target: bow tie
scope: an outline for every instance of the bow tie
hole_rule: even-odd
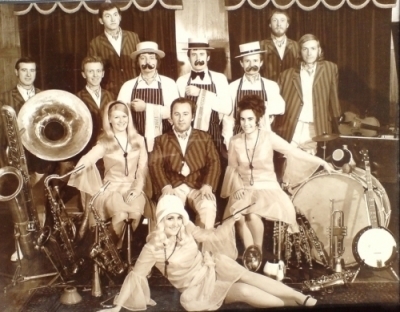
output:
[[[186,140],[186,139],[188,136],[188,132],[186,131],[182,133],[180,133],[176,132],[176,133],[178,137],[179,138],[185,140]]]
[[[191,71],[191,79],[194,80],[198,75],[202,81],[203,80],[205,75],[204,71],[200,72]]]

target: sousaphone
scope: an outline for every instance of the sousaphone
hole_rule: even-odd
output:
[[[26,149],[34,155],[42,159],[52,161],[58,161],[68,159],[76,155],[83,150],[89,141],[92,133],[92,118],[89,110],[83,101],[73,94],[62,90],[47,90],[36,94],[23,105],[18,115],[18,126],[21,133],[21,140]]]

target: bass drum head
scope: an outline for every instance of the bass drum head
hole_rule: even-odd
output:
[[[326,252],[330,257],[330,236],[329,232],[331,224],[331,213],[332,199],[333,201],[333,210],[343,211],[344,217],[344,221],[343,226],[347,227],[347,234],[344,238],[343,245],[345,249],[342,257],[347,267],[357,264],[352,251],[352,243],[358,232],[362,229],[370,225],[369,220],[367,203],[364,195],[364,191],[367,187],[365,180],[365,171],[356,167],[352,174],[319,172],[315,175],[298,187],[293,195],[292,200],[295,207],[305,214],[318,238],[322,242]],[[374,188],[374,193],[378,219],[381,226],[387,227],[390,215],[390,204],[387,194],[378,180],[372,176],[372,180]],[[318,263],[322,264],[316,250],[312,247],[312,257]]]

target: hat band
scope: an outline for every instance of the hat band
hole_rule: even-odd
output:
[[[188,46],[188,48],[208,48],[209,46],[209,44],[207,43],[189,43]]]
[[[256,52],[260,52],[262,50],[258,49],[254,49],[256,50],[249,50],[241,52],[241,54],[244,54]]]

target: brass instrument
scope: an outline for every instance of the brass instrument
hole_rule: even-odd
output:
[[[76,234],[76,229],[75,225],[69,217],[66,211],[57,186],[53,188],[50,185],[50,181],[54,179],[62,179],[84,168],[84,164],[62,176],[60,176],[55,174],[47,176],[44,182],[46,193],[50,206],[51,213],[53,217],[53,229],[52,233],[67,256],[68,265],[70,274],[76,274],[82,261],[78,259],[75,253],[73,245]]]
[[[328,258],[326,252],[322,243],[317,236],[316,232],[314,231],[305,215],[300,211],[298,210],[299,217],[298,220],[304,228],[306,230],[306,234],[310,242],[311,246],[313,246],[319,257],[322,263],[325,267],[329,267],[329,263]]]
[[[126,268],[126,264],[122,262],[117,249],[112,239],[108,229],[107,225],[100,217],[97,210],[94,206],[94,202],[99,195],[104,192],[110,183],[108,180],[100,189],[91,199],[89,203],[89,208],[92,212],[94,216],[96,223],[96,231],[98,231],[98,234],[90,252],[90,256],[95,263],[94,272],[95,272],[92,283],[93,285],[97,285],[97,280],[99,282],[98,269],[96,269],[96,265],[102,269],[107,273],[108,272],[115,276],[123,273]]]
[[[92,133],[93,123],[91,115],[89,110],[82,100],[73,94],[66,91],[58,90],[46,90],[37,94],[26,102],[22,107],[18,115],[18,127],[25,130],[21,136],[21,140],[24,146],[34,155],[44,160],[57,161],[68,159],[76,155],[86,146],[90,139]]]
[[[3,168],[1,176],[4,186],[10,187],[12,183],[7,180],[14,181],[15,190],[10,192],[13,196],[4,196],[0,193],[0,201],[13,199],[11,206],[11,210],[14,224],[20,235],[19,240],[20,246],[23,253],[28,259],[34,256],[35,239],[31,233],[40,230],[40,225],[38,215],[33,199],[31,183],[30,182],[25,153],[20,137],[15,110],[11,106],[4,105],[1,109],[3,123],[5,128],[4,130],[6,134],[8,143],[7,156],[10,167]],[[2,187],[2,191],[6,189]],[[15,168],[15,170],[10,169]]]
[[[303,288],[303,290],[314,291],[319,291],[325,289],[329,287],[344,285],[350,282],[352,282],[353,277],[355,276],[355,272],[349,270],[345,270],[342,272],[335,273],[326,276],[324,275],[316,279],[312,279],[310,280],[304,281]]]
[[[347,234],[347,228],[344,224],[344,212],[339,210],[334,210],[334,200],[331,199],[331,223],[329,231],[330,237],[330,255],[331,267],[336,273],[342,272],[342,262],[341,257],[345,251],[344,243],[343,245],[344,238]]]

